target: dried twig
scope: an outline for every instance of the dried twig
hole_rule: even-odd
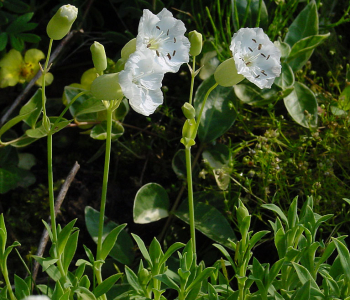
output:
[[[67,177],[56,199],[55,204],[55,215],[57,215],[58,211],[59,211],[67,192],[71,184],[74,179],[76,174],[79,170],[80,166],[76,161],[73,167]],[[36,256],[42,256],[45,250],[47,243],[49,239],[48,231],[45,229],[43,232],[38,249]],[[34,282],[35,282],[38,272],[39,268],[39,264],[36,260],[34,263],[34,267],[32,275],[33,281]],[[50,224],[50,217],[47,223]]]

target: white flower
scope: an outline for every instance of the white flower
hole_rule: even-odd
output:
[[[49,298],[45,295],[30,295],[32,296],[28,296],[22,300],[50,300],[50,298]]]
[[[189,62],[189,56],[190,42],[184,35],[186,29],[183,22],[174,18],[171,12],[164,8],[161,12],[156,15],[146,9],[143,11],[143,15],[140,20],[136,42],[136,49],[142,51],[151,53],[154,59],[162,68],[163,72],[177,72],[182,64]]]
[[[149,52],[135,51],[129,58],[125,65],[125,69],[119,73],[119,83],[126,98],[128,98],[131,106],[135,111],[146,116],[148,116],[154,112],[158,106],[163,103],[163,95],[161,91],[162,82],[164,74],[158,65],[154,61],[150,53]]]
[[[280,58],[281,54],[279,50],[270,40],[261,28],[242,28],[234,34],[231,42],[230,49],[232,52],[238,74],[242,74],[250,81],[262,89],[271,87],[275,78],[279,76],[281,72]]]

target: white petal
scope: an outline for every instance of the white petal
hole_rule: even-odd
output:
[[[148,116],[153,113],[157,108],[157,107],[163,103],[163,95],[160,89],[156,89],[158,90],[140,90],[140,92],[137,96],[132,99],[129,99],[130,106],[137,112],[146,116]]]

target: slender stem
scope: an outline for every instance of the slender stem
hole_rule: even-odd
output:
[[[42,104],[43,114],[43,118],[46,119],[46,108],[45,103],[46,105],[45,85],[45,78],[47,71],[49,61],[52,47],[53,41],[53,39],[50,39],[48,51],[44,67],[42,74]],[[46,120],[43,121],[46,122]]]
[[[107,133],[106,144],[105,157],[104,170],[102,190],[100,209],[99,224],[98,234],[97,253],[97,260],[100,259],[102,247],[102,240],[103,232],[104,218],[106,202],[107,190],[109,170],[110,157],[111,147],[111,139],[112,117],[112,111],[111,106],[107,108]]]
[[[53,237],[53,243],[56,243],[57,241],[56,221],[54,205],[54,200],[53,181],[52,160],[52,133],[48,133],[47,138],[47,153],[48,173],[48,181],[49,197],[50,213],[51,221],[51,225]]]
[[[195,73],[195,66],[196,56],[193,56],[192,72],[191,77],[191,84],[190,89],[189,104],[193,105],[192,104],[193,92],[194,83]]]
[[[104,224],[104,219],[106,203],[107,193],[108,180],[110,160],[111,146],[112,117],[113,110],[115,110],[114,101],[112,101],[106,105],[107,109],[107,133],[106,142],[105,159],[104,170],[101,199],[100,210],[99,223],[98,234],[97,251],[96,260],[101,260],[102,244],[102,240]],[[102,263],[96,270],[96,276],[98,284],[101,284],[103,280],[102,277]],[[107,300],[106,294],[103,294],[102,297],[103,300]]]
[[[51,127],[55,128],[56,126],[62,118],[67,111],[78,98],[84,94],[85,94],[89,91],[83,91],[79,93],[78,93],[67,105],[60,115],[56,120],[53,126]]]
[[[194,138],[197,135],[198,129],[200,122],[203,111],[207,100],[209,95],[218,85],[218,83],[215,83],[207,92],[205,95],[200,111],[197,118],[196,125],[195,135]]]
[[[2,268],[2,271],[1,269],[5,282],[6,282],[6,286],[8,291],[10,295],[11,300],[17,300],[13,292],[9,278],[8,273],[7,266],[5,262],[4,264],[4,268]]]
[[[189,211],[190,231],[193,248],[193,253],[196,254],[196,247],[195,228],[195,224],[194,207],[193,188],[192,177],[191,156],[191,150],[190,146],[185,148],[186,160],[187,181],[188,189],[188,197]]]

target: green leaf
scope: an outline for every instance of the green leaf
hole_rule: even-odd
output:
[[[274,83],[282,89],[284,90],[285,89],[290,87],[294,85],[295,80],[293,71],[289,64],[285,62],[282,62],[282,69],[281,73],[279,77],[275,79]]]
[[[181,248],[185,246],[185,244],[179,242],[175,242],[177,243],[172,244],[167,250],[164,255],[160,258],[159,264],[160,266],[164,264],[172,254]]]
[[[132,235],[136,242],[144,258],[148,263],[151,268],[153,265],[151,258],[143,241],[138,235],[134,234],[132,234]]]
[[[346,111],[350,110],[350,86],[347,86],[342,92],[340,96],[339,95],[338,103],[338,107],[343,110]]]
[[[15,19],[7,28],[6,32],[11,33],[18,33],[28,31],[30,31],[37,27],[38,24],[34,23],[27,23],[30,21],[34,14],[35,13],[31,12],[22,15]]]
[[[104,121],[102,123],[95,126],[93,128],[90,133],[90,136],[94,139],[101,140],[105,140],[107,136],[107,123],[108,122]],[[124,128],[119,121],[112,120],[112,128],[111,137],[113,141],[123,135],[124,131]]]
[[[179,179],[186,180],[187,176],[186,165],[186,154],[184,149],[179,149],[176,153],[173,158],[172,163],[172,168],[173,170],[179,178]],[[193,179],[197,177],[199,173],[199,169],[198,165],[195,165],[193,171],[192,169],[192,173]],[[191,154],[191,156],[193,162],[193,157]]]
[[[165,189],[160,185],[156,183],[148,183],[140,188],[137,193],[134,200],[133,215],[133,219],[135,223],[141,224],[145,224],[160,220],[160,219],[168,217],[169,205],[169,198],[167,193]]]
[[[34,255],[31,256],[42,266],[43,272],[44,272],[51,266],[55,264],[58,260],[59,259],[50,258],[52,257],[44,258]]]
[[[14,12],[15,13],[20,14],[24,13],[29,10],[30,10],[30,6],[22,1],[18,0],[12,0],[8,1],[4,1],[3,3],[3,6],[10,11]]]
[[[33,43],[37,43],[41,41],[41,37],[35,34],[27,33],[21,33],[17,34],[17,38],[18,36],[19,38],[26,42]]]
[[[300,125],[307,128],[312,127],[316,127],[317,125],[318,114],[317,107],[317,101],[315,96],[311,90],[305,85],[301,83],[296,82],[294,86],[295,88],[288,96],[284,98],[284,102],[287,109],[292,118]]]
[[[246,80],[234,86],[234,91],[239,100],[247,104],[260,106],[265,105],[278,100],[279,98],[278,93],[280,88],[275,85],[272,86],[271,89],[261,89],[254,84]]]
[[[288,227],[288,220],[287,218],[280,208],[274,204],[263,204],[262,207],[270,210],[273,211],[278,214],[278,215],[287,225]]]
[[[308,281],[302,285],[295,293],[294,291],[293,297],[292,295],[291,300],[302,299],[310,299],[310,292],[311,286],[310,281]]]
[[[47,131],[43,125],[40,126],[34,129],[30,129],[26,130],[26,135],[31,138],[39,139],[43,137],[47,136]]]
[[[73,227],[76,221],[76,219],[74,219],[63,228],[59,233],[57,239],[57,243],[58,247],[57,248],[59,257],[62,254],[66,246],[68,240],[72,232]],[[69,246],[70,248],[70,245]]]
[[[120,274],[115,274],[111,276],[106,279],[100,284],[95,288],[94,293],[95,297],[97,298],[108,292],[112,287],[118,279],[122,277],[122,274],[118,273]]]
[[[192,281],[188,287],[186,287],[186,291],[187,293],[197,284],[203,281],[209,277],[213,272],[216,269],[213,267],[209,267],[205,269],[197,274],[198,276]]]
[[[284,262],[284,258],[281,259],[274,263],[270,270],[270,272],[268,274],[268,278],[266,283],[266,287],[269,288],[278,275],[280,270],[281,269]]]
[[[255,0],[249,1],[250,6],[249,4],[248,11],[247,9],[248,1],[246,0],[235,0],[236,4],[238,16],[240,24],[240,27],[257,27],[256,21],[258,17],[259,11],[259,0]],[[261,4],[260,20],[260,24],[257,26],[262,28],[267,29],[268,23],[268,12],[264,1],[262,1]],[[232,15],[236,14],[234,13],[234,7],[232,7]],[[235,30],[236,32],[240,28],[236,28],[238,26],[235,26]],[[243,24],[244,19],[247,19],[246,20],[245,24]],[[233,24],[236,25],[234,21]],[[246,14],[247,11],[247,15]]]
[[[154,278],[160,281],[170,288],[175,290],[178,291],[180,290],[179,286],[166,274],[160,274],[162,275],[158,275],[154,276]]]
[[[312,54],[314,49],[322,43],[330,35],[328,32],[327,34],[310,36],[302,39],[296,42],[293,46],[291,50],[291,52],[287,60],[293,71],[295,72],[301,69],[307,62],[310,58]]]
[[[24,50],[24,41],[16,36],[15,34],[9,34],[10,40],[10,41],[12,48],[13,48],[18,51],[21,52]]]
[[[231,246],[227,239],[236,240],[236,237],[234,232],[226,218],[214,207],[209,204],[199,202],[195,202],[194,206],[195,218],[195,225],[196,229],[200,231],[208,237],[217,242],[224,245],[229,248],[231,248]],[[175,213],[175,215],[183,221],[189,224],[188,206],[188,202],[184,201]]]
[[[314,0],[312,0],[299,14],[290,26],[287,33],[284,41],[292,47],[295,43],[304,38],[310,36],[318,34],[318,19],[317,6]]]
[[[233,124],[236,121],[237,113],[235,108],[237,100],[231,87],[227,87],[217,86],[209,95],[204,108],[198,130],[198,136],[201,141],[207,143],[212,141],[224,134]],[[206,93],[216,82],[213,75],[200,85],[197,90],[194,99],[194,105],[197,114],[199,113]]]
[[[348,281],[350,281],[350,254],[348,248],[341,242],[336,238],[332,238],[333,241],[337,249],[340,260],[341,265],[344,273]]]
[[[292,202],[288,210],[288,214],[287,212],[288,218],[288,228],[291,229],[295,227],[297,222],[298,217],[297,215],[297,211],[298,197],[295,197]]]
[[[67,274],[69,266],[73,258],[77,248],[79,231],[76,231],[72,234],[71,234],[67,242],[67,246],[65,247],[63,255],[64,255],[63,268],[66,274]]]
[[[125,274],[128,282],[134,289],[136,291],[139,293],[142,293],[142,288],[139,282],[137,275],[126,265],[125,266]]]
[[[72,292],[74,292],[78,295],[78,299],[87,300],[96,300],[96,298],[93,293],[86,288],[84,287],[79,287],[72,290]]]
[[[18,123],[24,119],[30,114],[34,111],[30,111],[23,114],[21,114],[15,117],[4,124],[0,129],[0,137],[8,130]]]
[[[123,229],[118,236],[117,240],[109,254],[113,258],[121,263],[131,265],[134,259],[134,252],[133,250],[134,244],[130,235]],[[99,215],[99,212],[91,207],[87,206],[85,209],[85,221],[87,229],[96,244],[98,239]],[[105,223],[103,231],[103,239],[115,228],[119,225],[105,217]]]
[[[2,32],[1,34],[0,32],[0,51],[2,51],[6,48],[8,41],[8,34],[6,32]]]
[[[222,144],[215,144],[204,150],[202,154],[203,158],[208,165],[209,165],[211,169],[218,169],[223,168],[223,167],[228,165],[230,161],[230,153],[229,149],[226,145]]]
[[[308,270],[303,266],[293,262],[291,262],[293,266],[296,271],[298,277],[302,285],[307,284],[305,283],[310,282],[312,288],[320,290],[317,284]]]
[[[91,93],[87,93],[82,95],[70,106],[69,110],[73,117],[79,120],[79,116],[84,115],[84,120],[89,120],[94,121],[97,117],[96,113],[102,111],[106,110],[106,108],[101,101],[93,97]],[[77,95],[82,92],[86,92],[87,90],[80,88],[73,87],[69,86],[65,86],[64,93],[68,103],[70,103],[73,98]]]
[[[29,137],[25,134],[20,138],[20,139],[13,142],[11,142],[11,146],[17,148],[25,147],[36,141],[37,139]]]
[[[1,168],[0,169],[0,194],[3,194],[7,192],[12,189],[16,188],[17,186],[18,181],[20,180],[20,177],[17,171],[17,168],[12,168],[9,170]]]
[[[249,249],[252,249],[255,245],[258,242],[267,234],[271,231],[263,230],[265,231],[260,231],[254,234],[250,240],[249,243]]]
[[[106,238],[104,240],[102,246],[101,255],[101,259],[104,260],[106,259],[110,252],[113,248],[121,231],[126,227],[126,224],[122,224],[110,231]]]
[[[18,299],[22,299],[30,295],[30,288],[24,280],[15,274],[14,276],[15,290],[15,294],[17,298]]]

